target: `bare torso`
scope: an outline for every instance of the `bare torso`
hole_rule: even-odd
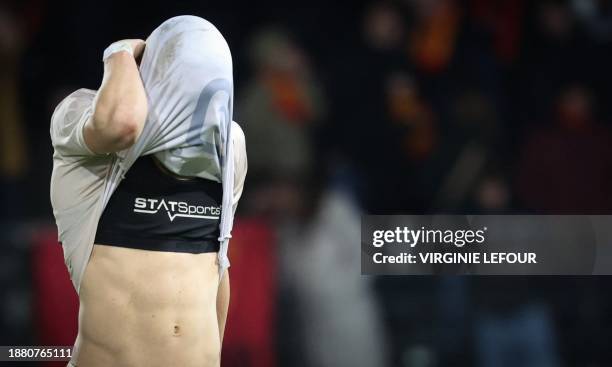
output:
[[[78,367],[122,366],[161,366],[206,367],[219,365],[221,344],[220,328],[224,327],[224,320],[218,320],[217,305],[219,279],[216,253],[196,254],[150,251],[108,246],[95,245],[80,288],[79,332],[75,347],[76,363]]]

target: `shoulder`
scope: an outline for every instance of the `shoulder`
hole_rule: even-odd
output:
[[[61,151],[67,154],[74,151],[90,153],[87,147],[85,147],[82,135],[82,128],[92,112],[96,92],[88,89],[80,89],[73,92],[63,99],[55,109],[51,117],[50,132],[52,144],[56,151]]]
[[[56,106],[55,111],[56,112],[61,109],[75,104],[79,104],[90,103],[95,98],[96,92],[95,90],[85,89],[84,87],[73,92],[68,95]]]
[[[51,121],[53,125],[61,123],[63,124],[67,122],[66,120],[70,121],[74,120],[73,116],[81,113],[87,109],[90,108],[97,92],[89,89],[81,88],[71,93],[62,100],[56,107],[52,115]]]

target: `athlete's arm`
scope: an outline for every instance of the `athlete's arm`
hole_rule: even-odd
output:
[[[230,298],[230,289],[229,272],[230,271],[226,270],[221,281],[219,285],[216,304],[218,324],[220,341],[223,342],[224,331],[226,323],[227,317]]]
[[[104,61],[104,77],[96,98],[92,116],[86,123],[83,129],[84,140],[88,147],[95,153],[106,153],[119,151],[127,148],[134,144],[142,131],[148,112],[147,98],[136,61],[144,51],[145,43],[141,40],[125,40],[133,51],[133,55],[126,51],[120,51],[112,54]]]
[[[248,167],[247,161],[245,137],[241,128],[237,123],[232,121],[231,136],[234,153],[234,170],[233,205],[232,209],[235,213],[238,202],[242,194]],[[230,290],[229,269],[226,269],[219,285],[217,297],[217,313],[220,341],[223,342],[224,331],[227,317],[230,298]]]

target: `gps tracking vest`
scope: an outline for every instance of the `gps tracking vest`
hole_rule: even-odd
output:
[[[99,222],[95,242],[97,244],[157,251],[199,253],[219,251],[219,227],[221,210],[222,190],[221,184],[210,180],[199,178],[182,179],[163,172],[150,155],[138,159],[118,187],[108,203]]]

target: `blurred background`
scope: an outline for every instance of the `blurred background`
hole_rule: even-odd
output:
[[[72,345],[76,332],[77,299],[66,275],[48,196],[53,154],[48,130],[53,109],[64,96],[80,87],[97,89],[102,77],[101,53],[109,43],[122,38],[144,38],[165,19],[180,14],[196,14],[213,22],[225,36],[233,52],[235,76],[235,118],[246,132],[249,170],[231,244],[232,300],[223,352],[223,366],[416,366],[612,366],[612,294],[607,277],[456,277],[450,276],[370,277],[360,276],[360,213],[548,213],[609,214],[612,210],[612,71],[612,0],[534,1],[509,0],[285,1],[89,1],[1,0],[0,9],[0,345]]]

